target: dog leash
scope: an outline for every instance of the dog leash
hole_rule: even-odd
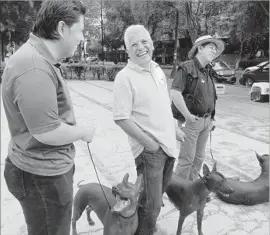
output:
[[[93,158],[89,147],[89,142],[87,142],[87,145],[90,157],[92,161],[96,175],[101,189],[106,200],[110,211],[112,208],[107,198],[100,182],[97,171],[95,165],[94,160],[93,162]]]
[[[210,132],[210,154],[212,158],[213,162],[217,162],[216,161],[213,156],[212,151],[212,131],[214,131],[215,127],[214,125]]]

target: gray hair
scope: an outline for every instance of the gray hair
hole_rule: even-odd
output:
[[[147,29],[142,25],[138,25],[140,24],[136,25],[132,25],[128,27],[125,31],[124,36],[124,41],[126,48],[129,48],[129,44],[130,36],[135,33],[140,31],[144,31],[149,38],[148,38],[152,43],[153,45],[153,42],[149,33]]]

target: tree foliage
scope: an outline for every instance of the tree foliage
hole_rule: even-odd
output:
[[[3,59],[5,49],[6,45],[12,41],[19,45],[26,41],[29,37],[29,33],[31,29],[37,12],[40,7],[41,1],[1,1],[0,4],[0,42],[2,58]]]

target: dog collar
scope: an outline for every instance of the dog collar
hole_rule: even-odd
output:
[[[211,192],[211,191],[207,185],[207,183],[203,177],[202,178],[200,174],[198,174],[199,177],[202,181],[207,189]]]
[[[118,215],[125,219],[128,219],[134,216],[137,212],[137,208],[138,210],[137,206],[134,212],[131,216],[127,216],[127,217],[122,215],[121,213],[117,213],[120,214]]]

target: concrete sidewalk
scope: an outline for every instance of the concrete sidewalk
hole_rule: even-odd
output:
[[[121,180],[127,171],[130,175],[130,180],[135,180],[136,174],[134,160],[131,154],[126,134],[113,122],[111,109],[112,101],[112,83],[101,81],[91,81],[87,82],[77,81],[68,81],[73,102],[76,118],[79,123],[93,123],[96,127],[96,134],[93,141],[90,145],[92,155],[101,183],[110,187]],[[205,208],[203,223],[203,233],[209,235],[269,235],[269,215],[268,210],[269,202],[252,207],[230,205],[222,202],[212,195],[213,199]],[[260,153],[265,153],[269,151],[269,145],[240,135],[218,127],[213,133],[212,148],[214,157],[218,162],[218,167],[219,171],[227,176],[238,175],[243,180],[255,179],[261,170],[255,156],[254,149]],[[7,190],[3,177],[1,177],[1,211],[2,215],[1,226],[1,234],[6,235],[23,235],[27,234],[24,220],[21,209],[18,203]],[[80,180],[85,180],[85,182],[98,182],[89,154],[86,143],[81,141],[75,142],[76,148],[76,170],[74,178],[74,194],[78,190],[76,186]],[[167,196],[164,196],[165,207],[162,208],[158,221],[158,235],[164,234],[171,235],[175,234],[176,232],[179,213],[168,200]],[[93,213],[93,218],[97,224],[93,227],[89,227],[84,213],[77,225],[79,234],[88,234],[99,235],[103,234],[103,226]],[[2,109],[1,116],[1,131],[2,135],[1,142],[2,149],[1,154],[1,176],[3,176],[3,165],[6,154],[9,137],[6,120]],[[197,234],[196,212],[187,218],[184,224],[182,235],[190,235]],[[212,168],[212,163],[209,151],[209,143],[208,141],[206,163]],[[16,224],[14,221],[14,216],[16,216]]]
[[[92,119],[97,128],[96,136],[91,146],[92,154],[97,167],[111,186],[121,180],[126,171],[130,173],[131,179],[135,180],[136,176],[134,160],[131,154],[126,134],[117,126],[113,123],[111,110],[112,100],[112,84],[104,81],[81,83],[71,80],[70,85],[72,97],[74,101],[76,114],[81,121],[89,121]],[[268,225],[268,203],[250,207],[230,205],[222,202],[213,196],[213,200],[206,206],[203,224],[203,230],[205,234],[236,235],[249,234],[254,235],[265,234],[269,234]],[[213,133],[212,147],[214,156],[218,163],[219,170],[227,176],[239,175],[242,180],[249,180],[255,178],[260,172],[260,168],[255,156],[254,149],[260,153],[268,152],[268,145],[259,141],[219,128]],[[162,210],[158,219],[159,231],[157,234],[175,234],[179,215],[179,213],[168,200],[164,195],[164,202],[166,206]],[[184,225],[183,235],[197,234],[196,221],[196,212],[188,217]],[[212,163],[209,152],[209,143],[208,141],[206,163],[212,167]],[[83,143],[79,143],[80,147],[87,157],[88,153],[87,146]],[[91,231],[86,225],[85,230],[80,231]]]

